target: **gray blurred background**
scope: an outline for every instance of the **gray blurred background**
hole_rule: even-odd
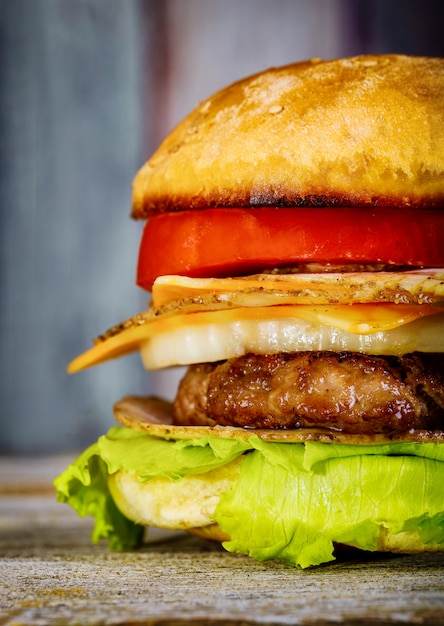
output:
[[[179,372],[148,374],[143,369],[137,354],[70,377],[64,372],[68,361],[89,346],[93,336],[145,307],[148,296],[134,285],[141,224],[129,219],[131,182],[136,171],[171,127],[202,99],[232,81],[271,66],[313,57],[329,58],[371,52],[395,52],[443,56],[442,2],[435,0],[0,0],[0,454],[43,454],[77,450],[90,443],[113,423],[111,405],[124,394],[154,392],[172,397]]]

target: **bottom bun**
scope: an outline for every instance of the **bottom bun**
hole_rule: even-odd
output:
[[[175,530],[184,530],[205,539],[223,543],[230,540],[229,535],[214,522],[213,515],[222,493],[228,491],[237,481],[245,456],[241,456],[220,468],[208,472],[204,474],[188,475],[177,481],[162,477],[154,478],[146,482],[140,482],[136,475],[121,470],[109,477],[109,489],[118,508],[126,517],[143,526],[150,526]],[[379,534],[377,538],[375,551],[410,554],[441,551],[443,547],[433,542],[424,543],[416,529],[394,533],[388,529],[383,519],[379,526]],[[362,549],[359,543],[339,541],[333,544],[354,548]]]
[[[221,543],[231,540],[230,539],[229,535],[223,531],[217,523],[216,523],[200,528],[187,529],[187,532],[191,534],[206,540]]]
[[[229,490],[233,482],[238,478],[244,457],[242,456],[219,468],[209,471],[204,474],[188,475],[177,481],[162,477],[153,478],[147,482],[140,482],[135,474],[131,474],[121,470],[109,477],[108,482],[111,494],[119,510],[129,519],[143,526],[152,526],[166,529],[194,531],[204,536],[222,541],[229,537],[221,532],[211,528],[217,525],[212,518],[221,494]],[[209,537],[213,531],[215,537]]]

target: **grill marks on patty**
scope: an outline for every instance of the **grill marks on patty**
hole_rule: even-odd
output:
[[[423,355],[413,354],[400,357],[377,357],[358,353],[303,352],[260,355],[250,354],[223,362],[190,366],[180,384],[174,406],[174,422],[181,425],[224,425],[263,429],[276,428],[288,429],[306,427],[326,428],[356,434],[394,433],[417,429],[436,429],[444,426],[444,394],[443,359],[441,355]]]

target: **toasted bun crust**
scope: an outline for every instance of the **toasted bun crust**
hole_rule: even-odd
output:
[[[230,85],[198,105],[171,133],[137,174],[133,186],[133,218],[144,218],[157,212],[213,207],[298,206],[385,206],[442,208],[444,204],[444,59],[390,55],[374,55],[326,61],[314,60],[267,70]]]
[[[109,482],[110,490],[117,505],[124,515],[141,525],[180,530],[185,530],[202,538],[219,542],[227,541],[231,538],[211,519],[222,492],[230,489],[230,482],[236,480],[243,458],[242,456],[226,466],[203,475],[187,476],[177,483],[164,478],[156,478],[144,483],[139,482],[136,476],[122,470],[110,477]],[[377,544],[377,551],[412,554],[426,552],[435,552],[443,549],[437,544],[432,543],[424,544],[417,530],[405,531],[394,534],[381,522]],[[360,547],[353,544],[341,544],[353,547]]]

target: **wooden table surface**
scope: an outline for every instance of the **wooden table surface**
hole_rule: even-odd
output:
[[[90,544],[91,520],[78,518],[67,505],[55,503],[51,480],[66,465],[67,459],[0,459],[0,626],[37,625],[153,625],[172,626],[187,624],[231,626],[302,624],[307,625],[346,624],[350,626],[368,624],[444,624],[444,554],[397,557],[377,555],[348,554],[332,564],[303,571],[276,563],[259,563],[246,557],[226,553],[219,547],[183,534],[153,534],[150,541],[141,550],[130,553],[110,553],[105,545]]]

